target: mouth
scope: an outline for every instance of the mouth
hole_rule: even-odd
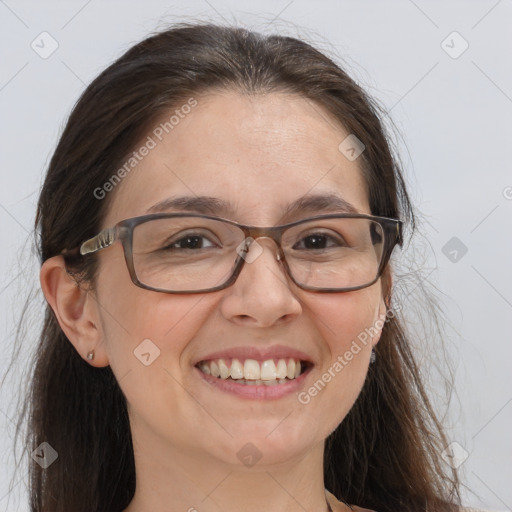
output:
[[[199,361],[195,366],[199,371],[211,378],[215,378],[220,382],[224,381],[239,385],[254,386],[275,386],[284,385],[297,379],[309,371],[313,364],[309,361],[293,358],[278,358],[262,360],[252,359],[224,358],[219,358]]]

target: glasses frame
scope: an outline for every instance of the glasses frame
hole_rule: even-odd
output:
[[[229,219],[210,215],[189,213],[159,213],[140,216],[123,220],[114,226],[103,230],[95,236],[85,241],[76,249],[66,254],[77,253],[83,256],[94,253],[109,247],[119,240],[122,244],[126,263],[132,282],[140,288],[163,293],[176,294],[190,294],[215,292],[226,288],[234,284],[240,273],[246,260],[240,253],[237,257],[232,274],[228,280],[222,284],[212,288],[195,290],[173,291],[152,287],[139,281],[135,271],[133,259],[133,231],[136,226],[157,219],[181,217],[194,217],[220,221],[236,227],[243,231],[245,241],[252,237],[253,241],[263,237],[272,239],[276,243],[278,252],[278,261],[282,262],[288,276],[297,287],[309,291],[323,293],[334,293],[354,291],[371,286],[380,278],[395,246],[403,244],[403,224],[401,220],[365,214],[326,214],[310,217],[282,225],[269,227],[258,227],[241,224]],[[281,243],[283,233],[288,229],[297,225],[315,220],[326,219],[330,218],[358,218],[371,220],[379,224],[382,228],[384,235],[384,244],[381,259],[375,279],[367,284],[346,288],[321,288],[304,285],[297,282],[294,278],[288,265]],[[244,247],[245,254],[251,245],[252,241]]]

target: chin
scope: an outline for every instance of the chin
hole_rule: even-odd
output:
[[[284,422],[280,424],[275,419],[271,422],[267,421],[264,425],[255,423],[244,428],[243,432],[239,431],[235,435],[220,446],[220,450],[214,450],[219,452],[217,456],[229,464],[242,465],[248,468],[271,466],[287,463],[298,457],[300,458],[306,454],[319,442],[311,437],[311,429],[302,429],[295,426],[288,428],[281,428]]]

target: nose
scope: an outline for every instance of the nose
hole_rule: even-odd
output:
[[[280,256],[279,249],[274,241],[266,237],[260,237],[252,241],[245,256],[244,265],[234,284],[226,290],[226,295],[223,300],[221,310],[224,317],[231,321],[245,325],[250,324],[254,326],[267,327],[275,324],[289,321],[299,315],[302,311],[301,305],[293,290],[297,288],[287,275]]]

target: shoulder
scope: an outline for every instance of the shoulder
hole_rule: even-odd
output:
[[[490,512],[483,509],[479,509],[468,507],[461,507],[460,509],[459,507],[459,512]],[[372,511],[368,509],[364,509],[359,507],[352,507],[353,512],[378,512],[376,511]],[[344,509],[339,509],[342,510]]]
[[[326,490],[327,499],[331,507],[333,512],[346,512],[350,511],[355,512],[376,512],[371,510],[359,507],[353,506],[349,508],[348,506],[338,500],[333,494]]]
[[[490,512],[483,509],[479,509],[470,507],[461,507],[459,510],[459,512]]]
[[[326,494],[328,498],[329,504],[331,505],[333,512],[345,512],[349,510],[353,512],[379,512],[355,506],[353,506],[349,509],[346,505],[339,501],[333,494],[326,490]],[[483,509],[479,509],[470,507],[460,507],[458,512],[490,512]]]

